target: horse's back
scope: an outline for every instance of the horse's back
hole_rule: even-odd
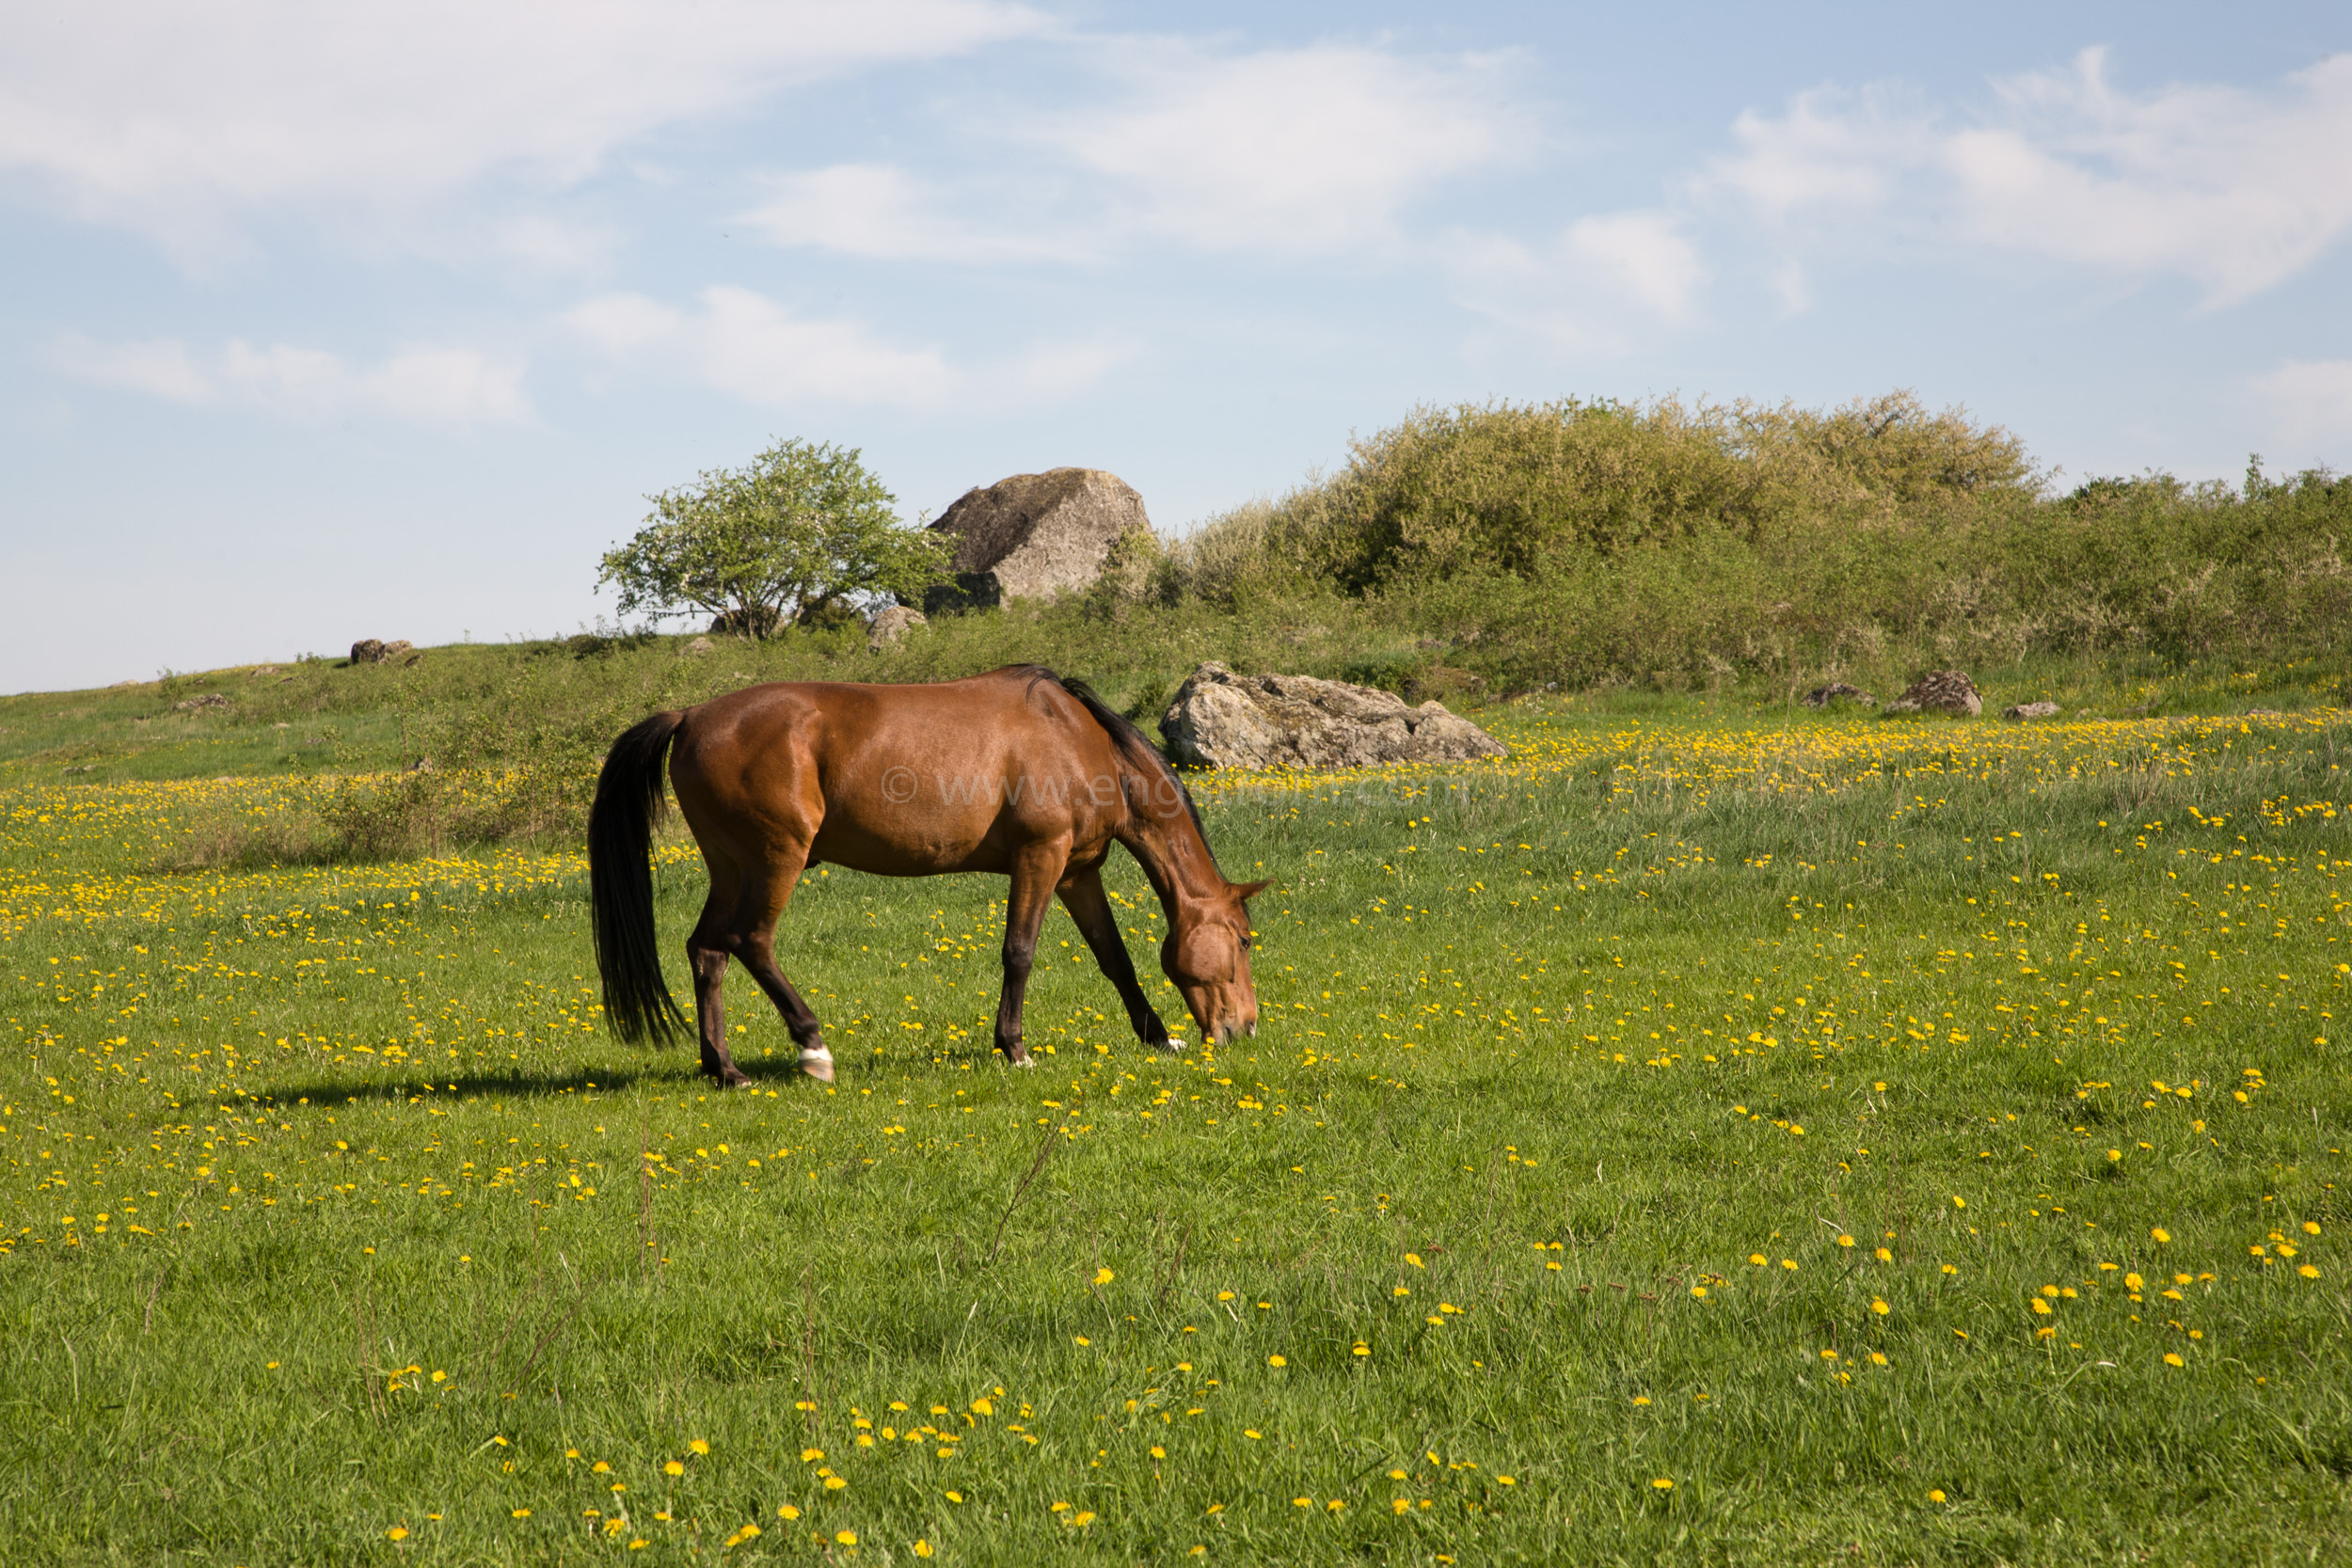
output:
[[[673,749],[673,782],[699,841],[723,840],[730,854],[759,854],[763,844],[796,842],[824,861],[892,876],[1005,869],[1012,849],[1036,837],[1103,837],[1119,804],[1100,788],[1117,773],[1109,736],[1057,682],[1031,669],[1017,667],[953,682],[918,685],[818,682],[772,683],[728,693],[688,711]]]

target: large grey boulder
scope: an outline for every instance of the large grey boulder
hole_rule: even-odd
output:
[[[889,606],[879,610],[867,624],[867,642],[869,651],[878,652],[899,641],[914,627],[929,626],[928,619],[922,613],[903,606]]]
[[[1975,718],[1982,712],[1981,697],[1969,676],[1961,671],[1931,671],[1913,683],[1884,711],[1889,715],[1936,711],[1958,717]]]
[[[1205,662],[1181,685],[1160,723],[1173,759],[1187,766],[1239,768],[1368,767],[1401,762],[1447,762],[1504,755],[1505,746],[1433,700],[1413,707],[1388,691],[1296,675],[1241,676],[1217,662]]]
[[[1063,467],[1038,474],[1016,475],[960,497],[930,528],[953,538],[955,585],[930,589],[922,607],[930,613],[1025,598],[1051,599],[1062,593],[1082,590],[1094,583],[1115,544],[1132,531],[1151,531],[1140,494],[1110,473],[1088,468]]]

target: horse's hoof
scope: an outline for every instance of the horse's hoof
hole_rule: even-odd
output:
[[[817,1081],[829,1084],[834,1081],[834,1062],[829,1053],[803,1053],[799,1060],[800,1069],[803,1074]]]

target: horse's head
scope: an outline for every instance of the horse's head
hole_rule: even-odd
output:
[[[1175,920],[1160,952],[1163,970],[1180,992],[1208,1042],[1218,1045],[1240,1035],[1255,1035],[1259,1012],[1250,968],[1250,926],[1246,902],[1272,884],[1262,881],[1240,885],[1225,884],[1218,894],[1190,902]]]

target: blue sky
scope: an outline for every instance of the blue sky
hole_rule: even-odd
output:
[[[0,2],[0,690],[54,689],[341,648],[361,635],[427,641],[563,634],[596,617],[596,560],[643,519],[645,496],[789,435],[860,446],[913,519],[1006,474],[1073,463],[1120,472],[1168,531],[1344,461],[1347,441],[1425,402],[1670,394],[1830,404],[1902,387],[2012,428],[2062,482],[2153,467],[2234,479],[2254,451],[2276,471],[2352,458],[2352,11],[2341,6],[1058,6],[978,0],[290,3],[269,0],[71,8]]]

